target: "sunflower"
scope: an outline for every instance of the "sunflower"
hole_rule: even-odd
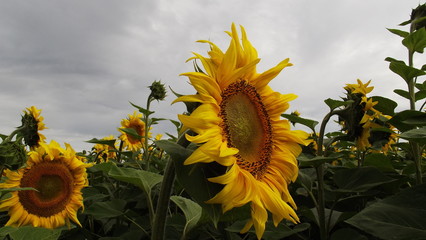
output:
[[[142,148],[144,144],[145,128],[145,124],[142,120],[143,115],[134,110],[133,116],[129,114],[127,119],[123,119],[121,122],[122,127],[118,129],[122,133],[119,138],[123,141],[124,145],[128,150],[133,151],[137,151]]]
[[[100,162],[107,162],[109,158],[110,159],[113,159],[117,157],[117,155],[115,149],[117,149],[111,146],[112,145],[102,144],[96,144],[95,146],[94,144],[93,150],[96,152]],[[110,135],[110,136],[102,138],[101,140],[115,140],[114,136],[112,135]]]
[[[200,60],[206,72],[192,72],[181,74],[188,77],[198,94],[178,97],[174,102],[197,102],[201,105],[193,111],[190,116],[184,115],[178,116],[183,125],[183,129],[191,129],[198,135],[194,136],[185,135],[188,140],[201,145],[185,160],[184,164],[205,163],[216,162],[227,167],[226,172],[222,175],[209,178],[209,181],[224,185],[223,189],[207,202],[213,204],[221,204],[223,212],[247,204],[251,205],[251,218],[240,232],[246,232],[254,225],[255,231],[258,238],[262,237],[268,216],[268,211],[272,213],[275,226],[284,218],[296,223],[299,219],[294,210],[296,206],[287,188],[289,183],[296,180],[298,173],[296,157],[301,151],[300,144],[305,144],[308,134],[302,131],[291,131],[289,121],[280,118],[280,114],[289,108],[288,101],[297,98],[294,94],[282,94],[274,92],[267,84],[286,67],[292,65],[287,58],[276,66],[262,73],[257,73],[256,66],[260,60],[255,49],[248,40],[244,28],[241,27],[242,41],[240,42],[236,27],[232,23],[232,32],[227,32],[231,38],[230,46],[224,54],[215,44],[209,41],[199,41],[210,44],[209,57],[204,57],[194,52],[195,57],[191,58]]]
[[[0,211],[8,211],[10,218],[5,226],[16,226],[31,225],[35,227],[54,228],[62,226],[66,224],[70,225],[70,219],[79,226],[81,226],[77,218],[77,210],[83,206],[83,199],[81,189],[88,185],[86,170],[91,164],[86,164],[76,158],[75,152],[70,145],[66,145],[66,149],[61,148],[57,142],[53,141],[50,144],[40,143],[40,146],[29,152],[29,156],[25,168],[18,169],[17,171],[5,170],[6,180],[0,184],[0,188],[33,188],[37,190],[24,190],[11,192],[11,197],[0,201]]]
[[[24,109],[24,116],[22,116],[22,126],[23,126],[22,130],[22,134],[25,142],[28,146],[33,147],[39,146],[40,142],[45,142],[46,137],[38,131],[40,131],[46,129],[44,122],[43,124],[44,117],[40,116],[41,110],[38,109],[34,106],[29,107],[31,108],[26,108],[26,112]]]
[[[361,80],[357,79],[357,84],[347,84],[344,88],[347,92],[347,100],[353,100],[354,102],[352,107],[347,111],[340,115],[345,120],[341,122],[345,129],[351,137],[355,139],[357,148],[364,151],[371,146],[369,140],[370,134],[370,130],[375,126],[374,121],[381,115],[380,111],[376,110],[374,106],[379,103],[371,98],[367,98],[367,94],[371,92],[375,87],[369,86],[371,80],[364,84]]]

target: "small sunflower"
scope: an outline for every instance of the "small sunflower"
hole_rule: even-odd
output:
[[[296,157],[301,151],[300,144],[305,144],[308,134],[302,131],[291,131],[289,121],[280,118],[281,113],[289,108],[288,102],[296,98],[294,94],[281,94],[272,90],[267,84],[286,67],[292,65],[287,58],[276,66],[262,73],[257,73],[256,66],[260,60],[255,49],[248,40],[244,28],[241,26],[242,38],[241,43],[234,23],[231,32],[227,32],[231,38],[230,45],[226,52],[222,52],[215,44],[209,41],[199,41],[210,44],[211,49],[208,53],[210,57],[204,57],[194,52],[195,57],[191,58],[200,60],[206,72],[192,72],[181,74],[188,77],[198,94],[178,97],[174,102],[197,102],[201,105],[193,111],[190,116],[184,115],[178,115],[184,129],[191,129],[199,135],[193,136],[186,135],[187,140],[201,145],[183,164],[187,164],[216,162],[228,168],[223,175],[209,178],[209,181],[224,185],[223,189],[207,203],[221,204],[224,212],[236,207],[240,207],[246,204],[251,204],[251,218],[241,232],[246,232],[254,225],[257,237],[261,238],[265,229],[265,224],[268,218],[268,211],[272,213],[274,224],[277,225],[284,218],[296,223],[299,219],[294,210],[296,206],[287,188],[289,183],[296,180],[298,173]]]
[[[109,158],[110,159],[113,159],[117,157],[117,154],[114,147],[111,146],[106,144],[96,144],[93,148],[93,149],[97,154],[100,160],[100,162],[107,162]],[[101,140],[115,140],[115,136],[111,135],[110,136],[102,138]]]
[[[343,125],[343,130],[347,132],[350,140],[355,140],[357,148],[361,150],[365,150],[372,145],[369,143],[370,131],[373,126],[374,127],[373,121],[381,115],[381,113],[373,107],[379,102],[375,101],[374,103],[372,98],[367,98],[367,94],[371,92],[375,88],[367,86],[370,84],[371,80],[364,84],[361,80],[357,79],[357,84],[347,84],[344,88],[347,92],[347,98],[344,98],[344,100],[352,100],[353,102],[351,107],[338,115],[342,118],[341,124]]]
[[[5,181],[0,184],[0,188],[25,188],[30,187],[38,190],[24,190],[11,192],[12,197],[0,201],[0,211],[8,211],[10,218],[5,226],[16,226],[31,225],[35,227],[54,228],[70,224],[70,219],[79,226],[81,226],[77,218],[77,210],[84,207],[81,189],[88,185],[86,170],[91,165],[84,163],[76,157],[75,152],[68,144],[64,150],[57,142],[53,141],[50,144],[40,143],[40,146],[29,152],[29,156],[25,168],[18,169],[17,171],[5,170]]]
[[[145,124],[142,120],[143,115],[134,110],[133,116],[129,114],[127,119],[123,119],[121,122],[122,127],[118,129],[122,133],[119,138],[123,141],[124,145],[128,150],[133,151],[138,151],[143,147],[144,143],[144,139],[146,128]]]
[[[28,146],[33,147],[39,146],[40,143],[45,142],[46,137],[38,131],[40,131],[46,129],[44,122],[43,124],[44,117],[40,116],[41,110],[38,109],[34,106],[29,107],[31,108],[26,108],[26,111],[24,111],[24,116],[22,116],[22,126],[25,128],[22,128],[22,134],[25,142]]]

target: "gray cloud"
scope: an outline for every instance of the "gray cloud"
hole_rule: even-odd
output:
[[[44,133],[48,138],[63,142],[69,142],[78,149],[89,149],[91,145],[83,142],[94,137],[100,138],[112,134],[117,136],[120,121],[135,110],[128,102],[144,106],[149,91],[147,87],[155,80],[160,80],[180,93],[190,94],[195,92],[179,74],[192,70],[192,64],[185,61],[193,51],[206,55],[207,45],[194,42],[200,39],[211,39],[223,49],[227,48],[230,38],[223,32],[229,29],[232,22],[243,25],[262,59],[258,69],[262,71],[269,69],[285,58],[290,58],[294,66],[284,70],[271,84],[274,89],[283,93],[296,93],[300,97],[291,104],[291,110],[300,110],[304,116],[320,120],[327,110],[323,100],[327,98],[337,98],[342,95],[344,84],[355,82],[357,78],[367,81],[371,79],[376,87],[373,93],[399,99],[392,92],[395,87],[404,88],[403,82],[388,70],[384,58],[388,56],[404,59],[405,53],[398,38],[389,33],[385,28],[396,28],[398,24],[408,18],[412,8],[417,7],[418,1],[401,1],[390,3],[384,0],[365,3],[358,1],[291,1],[273,0],[261,1],[245,0],[225,1],[166,1],[40,1],[34,2],[17,0],[0,2],[0,98],[2,113],[0,117],[0,133],[7,134],[20,124],[20,115],[23,109],[32,105],[42,108],[48,130]],[[157,117],[177,119],[176,115],[184,110],[182,104],[169,105],[175,96],[169,92],[166,101],[152,104]],[[166,131],[175,132],[171,123],[165,122],[155,127],[154,134]]]

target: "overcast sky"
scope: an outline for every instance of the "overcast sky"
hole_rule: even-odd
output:
[[[271,82],[273,89],[282,93],[295,93],[299,97],[291,103],[290,111],[298,110],[305,117],[320,121],[328,110],[323,100],[330,98],[339,99],[346,83],[355,83],[357,78],[365,82],[371,79],[375,88],[371,95],[382,95],[396,100],[404,107],[408,106],[405,101],[392,92],[394,88],[406,89],[405,83],[388,69],[388,63],[383,60],[389,56],[405,60],[406,52],[400,43],[401,39],[387,31],[386,28],[398,28],[398,24],[409,19],[411,10],[423,2],[416,0],[378,0],[370,1],[348,0],[261,0],[163,0],[115,1],[93,0],[70,1],[66,0],[41,1],[1,0],[0,8],[0,133],[8,134],[20,125],[20,117],[24,109],[33,105],[42,110],[45,124],[49,129],[42,131],[49,141],[68,142],[78,150],[90,149],[92,145],[83,142],[95,137],[100,138],[110,135],[119,136],[120,120],[135,110],[128,101],[145,107],[149,84],[158,79],[181,94],[193,94],[194,90],[187,83],[187,79],[178,74],[194,70],[191,63],[185,63],[193,51],[206,55],[209,45],[194,42],[201,39],[207,39],[217,43],[224,51],[229,45],[229,36],[223,32],[229,30],[232,22],[244,26],[249,38],[262,59],[258,68],[259,73],[268,69],[288,57],[294,66],[287,68]],[[177,120],[177,115],[183,111],[183,104],[169,105],[175,96],[169,92],[166,101],[152,103],[152,110],[156,111],[155,116]],[[152,129],[153,135],[166,131],[176,135],[172,123],[163,122]]]

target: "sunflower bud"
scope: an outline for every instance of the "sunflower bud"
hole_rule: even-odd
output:
[[[416,8],[412,10],[411,17],[410,21],[411,21],[413,29],[417,30],[422,28],[426,27],[426,19],[421,19],[426,17],[426,5],[424,4],[422,5],[420,5]]]
[[[150,87],[151,93],[152,98],[159,101],[160,100],[164,100],[164,99],[166,96],[166,90],[164,86],[165,85],[160,82],[162,81],[154,81]]]

